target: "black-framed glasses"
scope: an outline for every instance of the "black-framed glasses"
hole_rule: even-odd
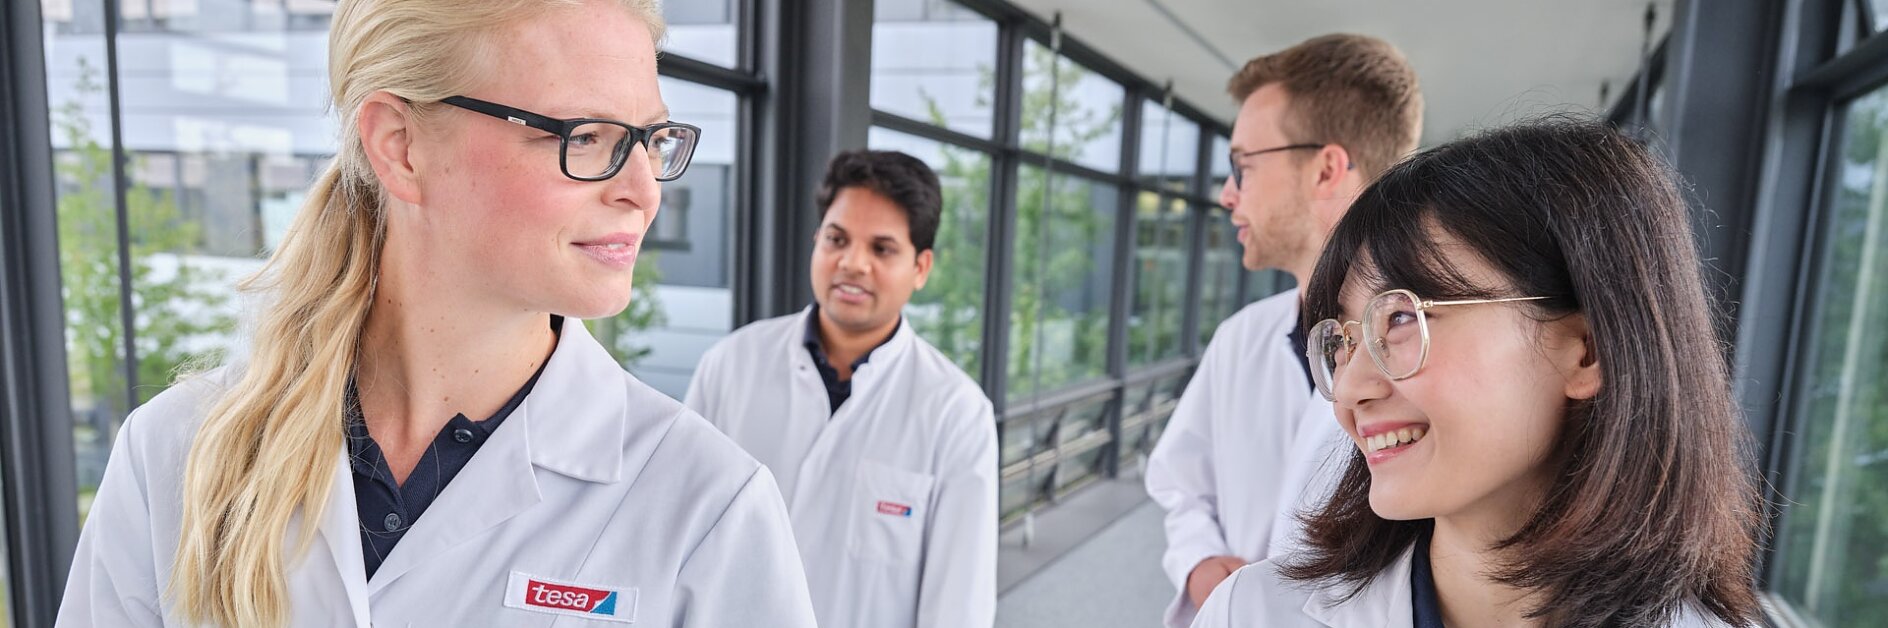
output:
[[[1228,154],[1229,159],[1231,176],[1235,189],[1243,189],[1243,172],[1239,162],[1242,158],[1283,151],[1310,149],[1321,149],[1328,145],[1323,143],[1302,143],[1243,152],[1232,152]]]
[[[1549,297],[1518,297],[1470,300],[1438,301],[1423,300],[1410,290],[1394,289],[1377,294],[1366,304],[1361,321],[1343,321],[1324,319],[1313,326],[1308,334],[1306,354],[1317,390],[1328,400],[1335,400],[1336,373],[1352,359],[1358,345],[1365,347],[1379,371],[1389,380],[1398,381],[1414,376],[1424,365],[1431,343],[1426,314],[1426,310],[1437,307],[1505,303],[1541,300]],[[1353,325],[1361,329],[1361,338],[1352,337],[1349,332]]]
[[[700,138],[700,128],[688,124],[669,122],[640,127],[614,120],[595,118],[559,119],[495,103],[462,96],[451,96],[441,102],[556,135],[560,142],[560,167],[564,175],[574,180],[590,182],[608,180],[619,173],[636,144],[643,146],[658,181],[674,181],[685,172]]]

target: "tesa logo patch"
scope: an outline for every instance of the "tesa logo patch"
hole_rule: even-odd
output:
[[[613,615],[618,594],[613,591],[567,586],[535,580],[528,580],[526,602],[529,606],[579,611],[587,613]]]
[[[913,508],[909,506],[888,501],[879,501],[877,504],[877,512],[881,514],[904,517],[910,517],[913,512]]]
[[[514,571],[510,575],[510,579],[506,592],[505,606],[530,611],[554,614],[579,616],[592,619],[634,623],[638,592],[635,588],[609,588],[593,585],[583,585],[555,581]]]

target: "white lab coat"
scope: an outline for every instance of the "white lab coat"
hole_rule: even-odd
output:
[[[770,473],[694,413],[628,375],[579,323],[570,321],[533,391],[429,507],[370,580],[365,575],[354,490],[344,451],[334,457],[330,491],[310,550],[288,564],[287,582],[292,626],[574,626],[813,627],[812,609],[782,500]],[[135,411],[122,428],[79,542],[57,625],[114,628],[181,625],[165,592],[179,538],[182,469],[203,414],[231,377],[219,370],[177,385]],[[616,593],[610,604],[594,599],[589,607],[609,614],[544,608],[560,585]],[[298,517],[290,524],[289,539],[308,522]]]
[[[907,321],[853,375],[851,396],[833,413],[822,379],[803,343],[808,311],[750,324],[721,341],[703,356],[685,400],[779,476],[811,587],[816,615],[823,628],[975,628],[993,625],[996,599],[997,475],[995,423],[991,404],[974,382],[941,353],[915,335]]]
[[[1145,481],[1149,495],[1167,511],[1165,522],[1168,546],[1161,564],[1178,591],[1163,617],[1168,628],[1183,628],[1190,623],[1196,610],[1186,592],[1186,581],[1193,568],[1210,556],[1228,555],[1254,563],[1292,548],[1297,537],[1297,511],[1324,498],[1332,470],[1342,467],[1325,461],[1342,435],[1327,401],[1308,385],[1299,353],[1287,336],[1299,323],[1298,295],[1292,290],[1246,306],[1219,326],[1148,462]]]
[[[1411,583],[1412,551],[1406,549],[1400,559],[1385,569],[1353,597],[1346,598],[1350,585],[1321,583],[1310,584],[1288,581],[1277,573],[1277,558],[1248,566],[1235,573],[1214,590],[1192,624],[1193,628],[1354,628],[1412,628],[1414,623]],[[1701,612],[1696,604],[1687,604],[1668,626],[1675,628],[1728,628],[1728,624],[1707,613]]]

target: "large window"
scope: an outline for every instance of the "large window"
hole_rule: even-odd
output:
[[[57,207],[79,510],[87,512],[118,427],[130,411],[166,388],[179,373],[214,364],[235,344],[239,305],[234,283],[259,269],[302,206],[309,186],[333,154],[338,127],[326,110],[326,46],[331,2],[122,1],[115,76],[109,75],[103,0],[45,0],[45,53],[57,191]],[[738,94],[664,76],[661,86],[674,118],[703,127],[703,141],[685,178],[665,185],[663,210],[650,232],[631,307],[619,317],[590,323],[607,346],[638,376],[667,394],[681,395],[703,350],[732,329],[731,245],[739,137]],[[734,62],[739,0],[669,4],[671,55],[698,54],[721,66]],[[116,80],[120,118],[112,119],[111,87]],[[114,174],[113,159],[124,160],[122,181]],[[123,146],[111,143],[115,126]]]
[[[986,139],[993,133],[997,27],[994,22],[946,0],[876,0],[873,25],[870,100],[875,109]]]
[[[1136,203],[1134,255],[1131,268],[1134,290],[1128,326],[1129,340],[1128,362],[1131,367],[1149,364],[1181,356],[1186,348],[1181,340],[1186,309],[1185,298],[1189,254],[1187,205],[1179,199],[1164,199],[1153,192],[1141,192]]]
[[[934,265],[925,287],[914,294],[905,314],[916,332],[971,374],[979,373],[986,275],[987,237],[991,159],[984,153],[875,127],[871,132],[869,142],[874,149],[902,151],[924,160],[940,176],[944,208],[934,246]]]
[[[1236,240],[1236,231],[1227,212],[1215,209],[1211,210],[1202,208],[1204,219],[1202,246],[1203,259],[1200,289],[1200,302],[1199,341],[1201,346],[1207,344],[1220,323],[1238,309],[1237,296],[1242,275],[1241,246]]]
[[[645,240],[645,253],[635,268],[637,289],[629,307],[615,318],[590,323],[601,341],[638,378],[674,398],[682,398],[702,354],[734,327],[731,282],[733,204],[736,197],[734,170],[736,151],[743,144],[736,118],[739,99],[735,93],[663,76],[660,87],[673,119],[702,127],[701,142],[683,178],[663,185],[663,205]]]
[[[1209,172],[1208,186],[1204,193],[1210,198],[1215,199],[1219,197],[1231,171],[1229,138],[1225,136],[1215,136],[1206,156]]]
[[[1105,371],[1112,264],[1112,237],[1119,192],[1114,186],[1044,170],[1034,166],[1022,166],[1018,185],[1016,235],[1013,251],[1013,299],[1010,317],[1009,390],[1012,399],[1103,376]]]
[[[665,53],[676,54],[730,68],[739,68],[740,23],[743,0],[681,0],[661,3],[667,26]]]
[[[1888,626],[1888,507],[1888,87],[1851,103],[1846,118],[1846,135],[1834,173],[1833,211],[1817,303],[1820,309],[1802,393],[1805,400],[1786,494],[1791,502],[1777,541],[1780,573],[1774,588],[1802,613],[1827,626]]]
[[[131,409],[161,392],[180,373],[214,361],[233,345],[236,320],[235,280],[256,271],[301,201],[310,179],[332,152],[335,127],[322,113],[326,38],[323,14],[285,29],[282,8],[248,5],[201,13],[193,6],[124,4],[125,31],[116,38],[121,120],[112,120],[101,2],[75,2],[66,15],[50,12],[46,52],[57,182],[62,278],[66,296],[68,360],[71,382],[80,513],[87,511],[117,427]],[[114,155],[125,159],[123,182],[113,176]],[[109,143],[116,122],[125,145]]]
[[[1143,102],[1142,111],[1138,169],[1142,184],[1171,192],[1188,193],[1199,167],[1198,155],[1200,136],[1199,125],[1176,112],[1150,100]]]
[[[1122,112],[1125,91],[1121,86],[1074,62],[1056,54],[1031,40],[1025,47],[1023,62],[1022,143],[1025,148],[1106,172],[1117,171],[1121,166]]]

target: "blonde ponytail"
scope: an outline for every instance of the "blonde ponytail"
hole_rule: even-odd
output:
[[[413,115],[423,115],[426,105],[476,86],[485,36],[505,24],[583,1],[342,0],[334,13],[329,52],[330,89],[342,129],[338,154],[316,182],[284,239],[263,270],[238,286],[243,292],[261,295],[270,304],[259,311],[248,356],[230,375],[224,393],[210,409],[194,439],[185,468],[181,532],[169,586],[179,616],[187,622],[231,626],[282,626],[290,615],[286,573],[311,545],[344,447],[342,427],[346,390],[355,367],[362,329],[371,306],[385,237],[384,194],[366,157],[354,120],[364,100],[384,90],[416,104]],[[658,42],[664,29],[657,0],[617,0],[647,23]],[[299,536],[288,539],[288,526],[299,515]]]

